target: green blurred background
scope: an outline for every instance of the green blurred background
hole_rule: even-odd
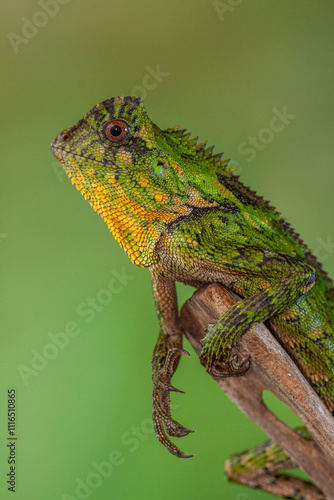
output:
[[[174,416],[197,432],[177,442],[184,451],[197,454],[192,460],[179,460],[169,454],[153,437],[151,422],[151,355],[158,329],[151,293],[149,271],[134,267],[110,234],[105,224],[68,180],[50,152],[50,141],[62,130],[74,124],[96,103],[113,96],[135,94],[144,98],[149,115],[162,128],[179,124],[232,158],[243,181],[271,201],[301,234],[334,276],[333,193],[333,1],[277,0],[175,1],[101,1],[50,0],[34,1],[4,0],[2,7],[1,134],[2,156],[0,248],[2,265],[1,318],[1,385],[0,498],[13,498],[7,490],[7,389],[17,389],[17,500],[130,499],[265,499],[271,496],[227,483],[222,470],[225,457],[264,440],[263,431],[246,419],[206,374],[195,355],[182,361],[173,383],[188,393],[173,396]],[[277,111],[291,115],[280,132],[268,130]],[[292,424],[297,421],[271,398],[270,405]],[[117,275],[117,293],[106,293],[109,280]],[[179,286],[180,305],[193,291]],[[251,135],[258,141],[253,153],[246,153]]]

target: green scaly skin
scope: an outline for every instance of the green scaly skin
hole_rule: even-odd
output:
[[[138,98],[118,97],[101,102],[73,127],[62,132],[52,143],[52,151],[62,164],[71,180],[106,222],[113,235],[134,263],[151,270],[153,291],[161,331],[153,354],[153,418],[157,437],[172,453],[180,457],[188,457],[166,435],[182,437],[191,432],[171,418],[169,392],[175,390],[170,382],[182,354],[188,354],[182,348],[182,333],[179,327],[175,286],[176,280],[195,287],[219,281],[245,299],[233,307],[214,325],[208,325],[200,359],[209,374],[223,377],[241,375],[249,368],[249,360],[238,360],[234,350],[243,333],[256,324],[267,320],[271,331],[298,366],[330,411],[334,412],[334,321],[333,284],[310,251],[275,209],[255,193],[241,183],[220,155],[213,156],[211,148],[205,149],[205,143],[199,144],[178,128],[162,131],[149,119]]]

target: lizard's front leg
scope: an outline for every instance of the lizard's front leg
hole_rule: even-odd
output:
[[[190,355],[182,347],[182,333],[179,326],[175,285],[175,282],[166,279],[152,272],[152,281],[153,293],[160,325],[160,333],[154,350],[152,362],[153,396],[153,421],[156,435],[159,441],[173,454],[181,458],[188,458],[192,456],[182,452],[167,436],[166,431],[170,436],[177,437],[181,437],[193,432],[180,424],[171,417],[170,404],[170,391],[178,392],[182,392],[171,385],[171,379],[178,365],[181,355]]]
[[[236,375],[243,375],[247,370],[250,364],[248,360],[239,361],[234,349],[242,335],[256,324],[260,323],[281,312],[296,301],[300,297],[311,289],[315,282],[315,273],[312,267],[295,258],[249,247],[244,262],[248,264],[250,272],[250,279],[257,275],[267,280],[267,284],[264,284],[264,289],[236,304],[214,325],[208,325],[206,329],[206,335],[202,342],[202,351],[200,357],[201,363],[211,375],[221,377]],[[249,261],[250,257],[254,260],[250,265]],[[241,258],[236,263],[240,267]]]

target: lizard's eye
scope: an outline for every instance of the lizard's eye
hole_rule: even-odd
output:
[[[113,120],[107,124],[104,130],[105,136],[111,141],[115,143],[119,143],[125,140],[128,136],[130,132],[130,128],[127,123],[121,120]]]

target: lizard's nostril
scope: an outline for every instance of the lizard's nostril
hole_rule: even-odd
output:
[[[63,135],[63,141],[66,142],[70,139],[70,134],[66,133]]]

